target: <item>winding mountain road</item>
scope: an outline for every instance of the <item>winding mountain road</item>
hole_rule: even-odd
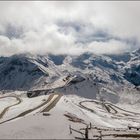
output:
[[[0,114],[0,119],[2,119],[5,114],[9,109],[10,108],[17,105],[21,103],[22,101],[19,97],[15,96],[3,96],[5,97],[0,97],[0,100],[6,98],[16,98],[17,102],[5,108],[4,109]]]
[[[61,94],[56,94],[58,95],[48,106],[44,108],[41,112],[49,112],[54,106],[55,108],[55,106],[60,99],[63,95]]]
[[[105,105],[107,105],[111,107],[115,110],[114,108],[116,108],[122,111],[136,115],[140,115],[140,113],[133,112],[125,110],[117,106],[110,103],[105,103]]]
[[[40,112],[47,112],[51,110],[57,103],[63,95],[61,94],[50,94],[50,95],[47,100],[36,107],[25,111],[21,113],[15,117],[12,118],[2,122],[0,122],[0,124],[13,120],[17,118],[22,117],[40,108],[43,106],[46,106],[44,105],[49,104]]]
[[[134,115],[140,115],[140,113],[132,112],[131,111],[128,111],[121,108],[115,105],[111,104],[111,103],[102,103],[98,101],[93,101],[93,100],[85,100],[85,101],[81,101],[81,102],[79,102],[80,107],[84,108],[85,109],[91,112],[96,112],[93,109],[89,108],[82,104],[81,104],[85,102],[93,102],[97,104],[103,104],[105,106],[106,109],[109,113],[112,113],[112,114],[117,114],[118,112],[116,109],[126,112],[126,113],[130,113]],[[113,110],[113,113],[110,111]],[[117,108],[115,109],[115,108]]]

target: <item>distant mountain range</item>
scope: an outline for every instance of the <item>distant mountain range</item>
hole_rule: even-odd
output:
[[[57,87],[57,82],[55,81],[60,81],[60,79],[63,79],[70,75],[71,76],[80,75],[86,79],[90,79],[92,81],[96,83],[110,88],[116,89],[123,89],[123,87],[140,87],[140,48],[130,53],[126,53],[118,55],[97,55],[89,53],[85,53],[79,56],[57,55],[48,54],[46,55],[21,54],[6,57],[0,57],[0,90],[28,90],[35,89],[39,88],[39,89],[43,88],[43,89],[51,87]],[[59,84],[62,85],[64,84]]]

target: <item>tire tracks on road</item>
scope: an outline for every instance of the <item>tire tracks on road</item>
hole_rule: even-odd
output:
[[[53,100],[51,104],[49,104],[46,108],[45,106],[45,110],[44,108],[41,112],[48,112],[53,108],[54,108],[57,103],[63,95],[62,94],[58,94],[58,97],[57,97]]]

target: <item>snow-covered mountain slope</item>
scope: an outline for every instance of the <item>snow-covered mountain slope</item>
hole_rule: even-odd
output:
[[[70,64],[71,67],[75,68],[75,71],[79,71],[87,75],[87,77],[88,77],[97,83],[99,83],[105,85],[109,85],[111,88],[113,85],[114,89],[116,87],[121,87],[121,85],[129,86],[130,84],[123,76],[123,74],[120,68],[122,67],[116,63],[109,58],[109,57],[93,55],[94,54],[85,54],[72,58],[72,62]],[[70,69],[69,73],[71,71]]]
[[[53,62],[48,59],[47,56],[41,56],[37,55],[37,56],[29,54],[19,54],[21,55],[16,55],[9,57],[1,57],[0,60],[0,89],[3,90],[17,90],[15,89],[22,90],[27,90],[34,87],[39,87],[44,85],[49,81],[49,77],[55,77],[60,76],[59,70],[56,67]]]
[[[138,79],[140,79],[139,74],[140,76],[139,66],[140,68],[140,49],[137,50],[131,53],[127,53],[123,55],[125,55],[127,54],[129,58],[130,55],[130,60],[126,62],[126,60],[120,58],[120,61],[116,60],[111,57],[102,55],[102,56],[97,55],[93,54],[83,54],[73,59],[72,63],[70,64],[77,68],[84,70],[88,70],[87,69],[91,72],[95,73],[95,75],[99,78],[101,74],[102,78],[102,83],[103,81],[107,83],[111,82],[119,84],[125,84],[123,85],[129,84],[128,81],[129,83],[134,85],[139,86],[140,84]],[[134,77],[130,75],[129,77],[127,73],[130,73],[127,71],[132,71],[131,73],[134,75],[136,76]],[[133,77],[133,80],[129,80],[129,78]],[[97,73],[99,72],[100,74],[98,75]],[[103,76],[105,75],[109,75],[108,76]],[[118,58],[120,57],[119,55]],[[107,77],[108,77],[108,81],[107,78]],[[127,57],[126,55],[125,57]],[[135,79],[136,77],[136,81]],[[116,57],[117,59],[117,56]]]
[[[50,54],[46,55],[40,55],[24,54],[16,55],[9,57],[0,57],[0,90],[21,90],[44,89],[52,89],[61,87],[68,84],[73,77],[77,75],[80,75],[91,82],[98,84],[113,90],[114,91],[121,92],[124,88],[133,88],[140,85],[140,73],[139,69],[140,67],[139,50],[136,51],[129,53],[124,54],[125,56],[128,55],[129,59],[119,58],[119,62],[117,59],[117,56],[115,56],[115,59],[110,56],[101,55],[97,55],[89,53],[85,53],[79,56],[54,55]],[[70,76],[70,79],[64,80],[65,78]]]
[[[70,127],[77,131],[85,133],[81,128],[86,128],[91,122],[91,129],[89,129],[89,139],[97,139],[100,135],[100,130],[104,135],[108,134],[102,138],[106,139],[123,139],[121,138],[127,139],[131,139],[136,137],[140,132],[133,130],[128,130],[128,126],[140,127],[139,126],[140,119],[139,121],[140,112],[139,108],[135,106],[135,108],[131,113],[132,105],[129,109],[129,106],[124,106],[127,108],[121,107],[123,106],[118,107],[112,104],[89,99],[88,99],[74,95],[64,95],[59,99],[55,105],[54,104],[57,98],[57,94],[55,95],[48,101],[51,95],[46,95],[40,96],[33,98],[28,98],[22,93],[18,93],[14,92],[14,94],[6,94],[7,97],[3,100],[3,105],[1,111],[8,106],[15,103],[17,100],[10,96],[14,95],[16,97],[21,99],[22,101],[21,103],[15,106],[9,108],[0,120],[0,138],[3,139],[11,138],[12,139],[20,139],[18,138],[28,139],[32,138],[33,139],[75,139],[75,137],[84,138],[85,136],[80,133],[76,132],[72,130],[72,133],[70,133]],[[131,134],[133,135],[123,137],[119,137],[120,134]],[[50,110],[46,112],[41,112],[45,108]],[[14,119],[10,120],[16,116],[20,116]],[[35,108],[32,112],[29,111]],[[119,136],[115,137],[116,133]],[[45,103],[43,106],[39,105]],[[6,103],[10,100],[9,104]],[[3,122],[7,120],[10,121]],[[134,111],[137,110],[137,113]],[[36,107],[40,106],[39,108]]]
[[[0,60],[0,132],[0,138],[4,139],[11,138],[15,139],[19,138],[48,139],[74,139],[75,137],[84,138],[86,136],[80,134],[86,132],[80,128],[92,127],[89,130],[89,138],[100,138],[102,130],[104,140],[105,139],[127,139],[138,138],[140,137],[139,132],[135,130],[140,127],[140,112],[139,105],[140,107],[139,73],[140,75],[139,67],[140,65],[139,60],[139,49],[129,55],[129,59],[120,58],[118,61],[115,57],[113,60],[112,56],[98,55],[86,53],[79,56],[53,55],[48,54],[46,55],[40,55],[22,54],[9,57],[1,57]],[[81,133],[77,133],[74,131],[70,131],[71,126],[75,130]],[[134,130],[128,130],[128,126],[134,127]]]
[[[78,81],[73,79],[73,80],[70,81],[69,84],[63,87],[55,89],[57,90],[56,91],[67,95],[71,94],[69,95],[76,95],[87,98],[92,99],[96,99],[98,92],[98,85],[97,87],[96,83],[93,82],[88,80],[89,79],[82,79]]]
[[[123,68],[125,68],[125,72],[124,75],[126,79],[135,85],[138,86],[140,85],[140,49],[139,49],[135,51],[131,54],[131,58],[129,62],[127,62],[127,65]]]
[[[13,56],[9,58],[2,58],[0,62],[0,89],[19,89],[26,89],[34,85],[35,83],[33,82],[37,79],[41,78],[42,75],[44,75],[44,72],[36,65],[27,60],[26,57],[18,56]],[[48,74],[45,75],[48,76]]]

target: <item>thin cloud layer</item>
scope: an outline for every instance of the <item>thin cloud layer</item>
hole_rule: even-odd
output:
[[[7,2],[1,1],[0,4],[0,56],[7,56],[20,53],[24,53],[29,52],[31,53],[42,54],[50,53],[55,54],[65,54],[78,55],[85,52],[89,52],[99,54],[116,54],[124,52],[133,50],[139,48],[140,36],[140,30],[138,30],[140,23],[140,11],[139,13],[140,6],[140,2],[91,2],[93,1],[87,2],[53,2],[39,2],[35,1],[25,2]]]

